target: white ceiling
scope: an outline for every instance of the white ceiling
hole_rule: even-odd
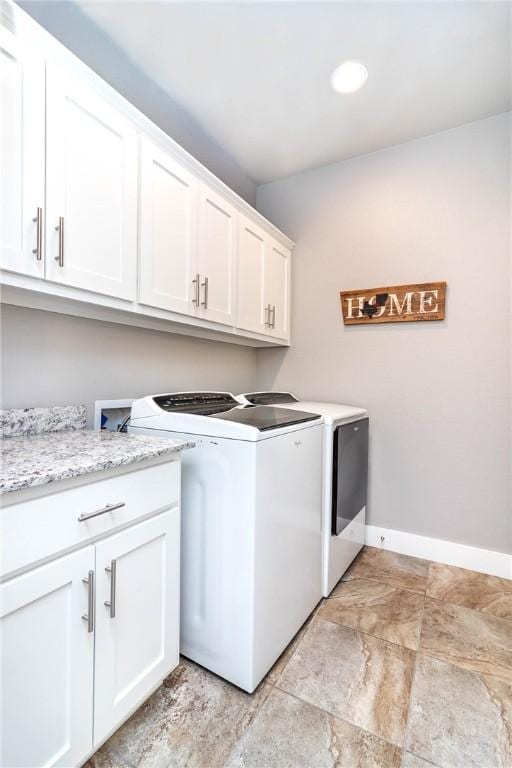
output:
[[[510,6],[508,2],[264,2],[140,2],[76,0],[80,8],[132,58],[133,62],[201,123],[206,130],[258,184],[479,119],[510,109]],[[346,58],[364,61],[370,74],[367,85],[356,94],[341,96],[331,91],[328,80],[334,67]]]

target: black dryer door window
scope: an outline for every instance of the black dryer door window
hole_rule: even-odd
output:
[[[369,418],[361,420],[337,427],[334,432],[333,447],[332,523],[332,535],[338,535],[352,521],[366,504],[367,497],[368,451]]]

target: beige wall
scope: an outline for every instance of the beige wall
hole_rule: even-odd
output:
[[[90,425],[93,416],[95,399],[127,398],[162,392],[195,389],[243,391],[252,386],[255,379],[255,349],[226,343],[201,340],[166,333],[11,306],[2,306],[2,400],[1,407],[10,408],[84,403],[87,407]]]
[[[510,121],[506,114],[352,160],[332,165],[259,188],[258,208],[297,242],[293,263],[292,346],[290,350],[258,350],[258,387],[291,389],[303,397],[366,405],[371,415],[371,462],[369,523],[506,552],[511,541],[510,460]],[[338,291],[446,279],[448,286],[446,321],[343,328]]]

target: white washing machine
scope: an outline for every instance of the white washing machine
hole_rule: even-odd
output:
[[[324,422],[323,457],[322,565],[322,595],[327,597],[365,543],[365,522],[367,491],[369,419],[367,411],[358,407],[315,401],[299,401],[292,393],[278,392],[257,392],[237,395],[238,402],[255,405],[270,404],[294,410],[304,410],[322,415]]]
[[[245,690],[253,691],[321,599],[322,419],[318,415],[269,406],[243,407],[230,393],[198,392],[163,394],[134,401],[128,432],[192,440],[197,447],[182,454],[181,653]]]

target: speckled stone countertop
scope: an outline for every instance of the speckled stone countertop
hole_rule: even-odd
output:
[[[194,447],[194,443],[177,440],[147,436],[134,436],[121,433],[93,431],[82,429],[69,429],[64,431],[42,432],[30,435],[24,434],[3,438],[0,442],[0,494],[6,493],[113,468],[155,457],[174,454],[184,449]]]
[[[86,408],[82,405],[71,405],[69,406],[56,406],[43,408],[39,407],[18,409],[0,409],[0,436],[5,437],[72,430],[86,428]]]

